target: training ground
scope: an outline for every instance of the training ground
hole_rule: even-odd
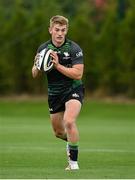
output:
[[[67,179],[126,179],[135,178],[135,104],[126,103],[122,103],[91,101],[85,101],[80,115],[77,121],[77,123],[80,133],[79,153],[80,151],[79,159],[80,171],[66,172],[64,169],[67,164],[65,148],[66,148],[66,143],[54,137],[50,123],[48,109],[46,100],[38,100],[34,101],[26,100],[21,101],[15,100],[1,100],[0,103],[0,179],[49,179],[60,178]]]

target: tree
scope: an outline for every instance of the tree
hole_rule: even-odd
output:
[[[119,49],[118,51],[119,57],[121,61],[121,75],[119,79],[121,87],[122,87],[123,91],[124,92],[128,94],[128,96],[133,97],[135,97],[135,59],[135,40],[134,42],[135,37],[135,33],[133,29],[135,28],[135,23],[134,25],[135,19],[135,6],[130,6],[128,9],[126,16],[126,18],[121,22],[121,26],[119,32]]]

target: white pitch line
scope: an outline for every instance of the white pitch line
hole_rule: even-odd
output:
[[[130,150],[118,149],[97,149],[99,148],[95,149],[97,148],[93,149],[92,148],[90,149],[81,149],[81,151],[86,152],[99,152],[99,153],[103,152],[110,153],[135,153],[135,151],[134,150]]]
[[[26,151],[24,152],[35,151],[50,152],[51,152],[55,151],[52,149],[51,151],[50,148],[35,146],[28,147],[26,146],[27,147],[21,146],[4,146],[0,148],[0,151],[3,152],[10,152],[12,151],[17,152],[21,152]],[[80,152],[84,152],[97,153],[135,153],[135,150],[131,150],[119,149],[108,149],[96,148],[92,149],[94,148],[86,148],[88,149],[84,148],[85,149],[81,148],[80,147]],[[62,151],[65,151],[65,148],[61,148]]]

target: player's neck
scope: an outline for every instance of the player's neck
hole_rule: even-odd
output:
[[[61,47],[65,42],[65,40],[61,42],[57,42],[52,40],[53,45],[56,47]]]

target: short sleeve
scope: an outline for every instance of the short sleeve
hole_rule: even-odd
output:
[[[71,50],[71,55],[72,65],[79,64],[83,64],[83,52],[79,45],[77,43],[73,42],[72,41]]]
[[[37,53],[39,53],[44,49],[48,47],[48,45],[51,41],[50,40],[40,45],[37,50]]]

